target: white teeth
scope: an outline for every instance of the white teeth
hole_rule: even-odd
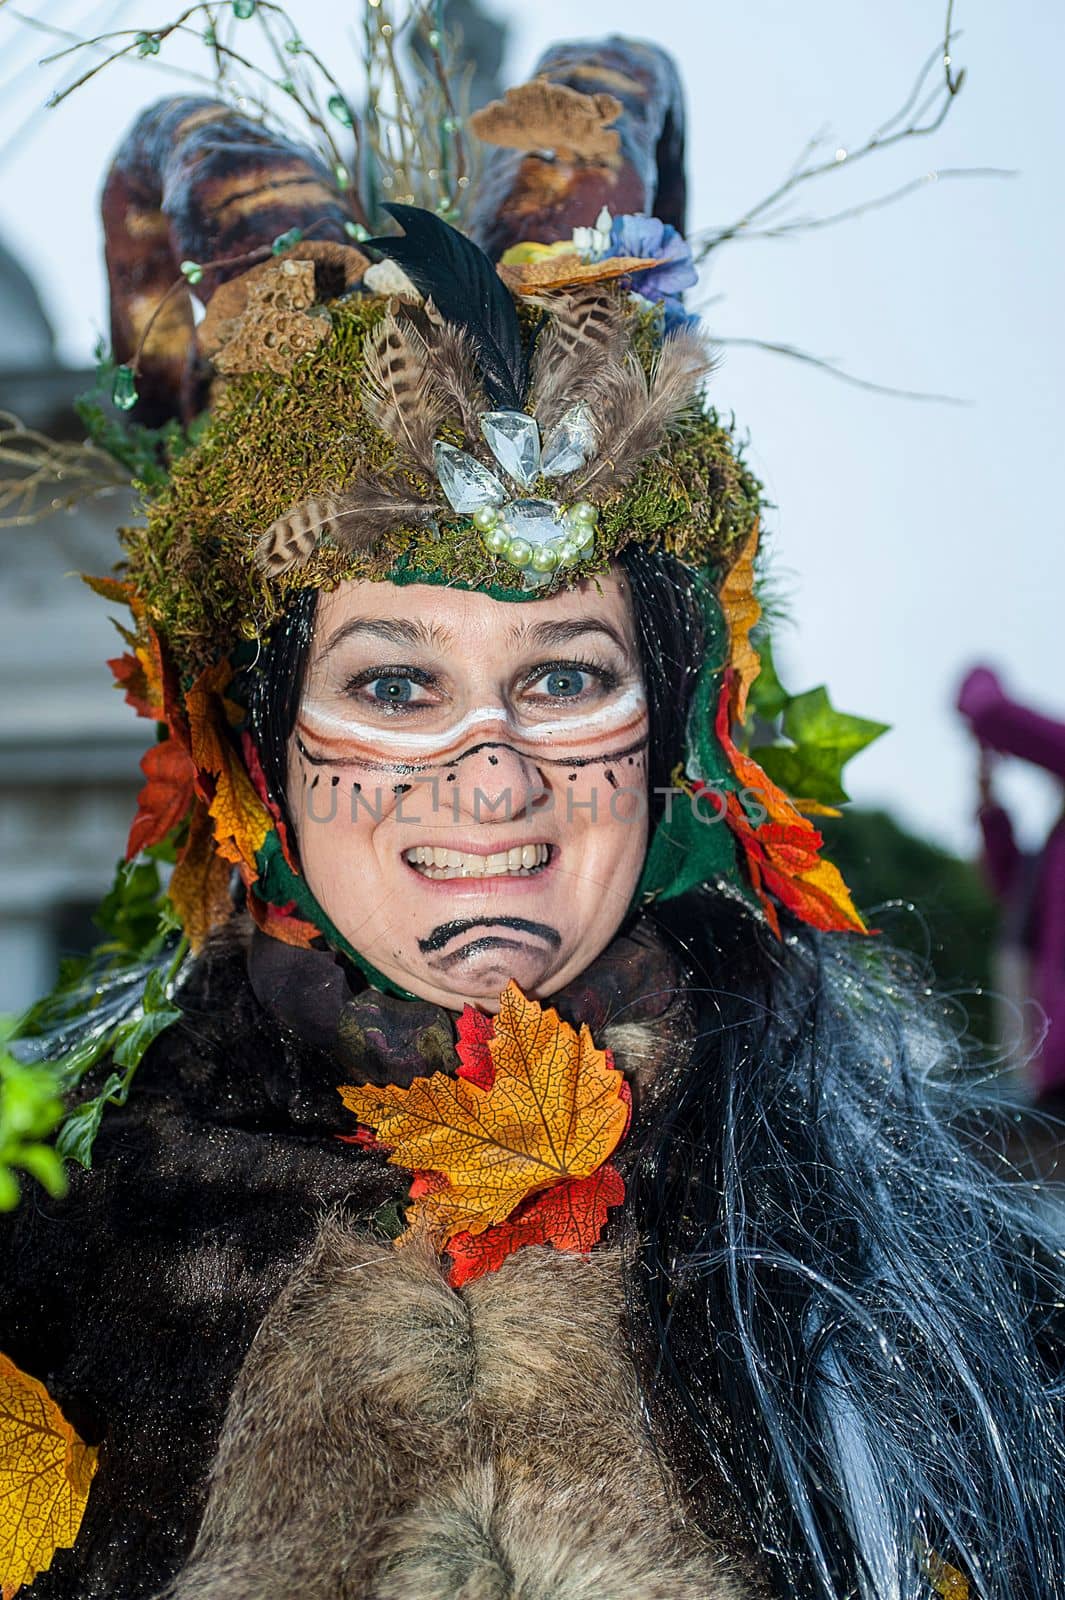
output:
[[[404,852],[404,859],[431,879],[446,879],[470,877],[526,876],[544,866],[550,858],[550,846],[543,844],[521,846],[488,855],[461,852],[437,846],[416,846]]]

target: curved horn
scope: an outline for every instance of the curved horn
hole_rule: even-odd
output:
[[[574,226],[591,226],[604,204],[614,215],[641,211],[684,230],[686,204],[683,98],[679,75],[671,57],[656,46],[615,36],[599,43],[575,42],[553,46],[538,62],[533,82],[472,116],[471,128],[490,143],[504,146],[487,152],[471,220],[471,234],[496,259],[511,245],[529,239],[547,243],[569,237]],[[589,134],[551,143],[534,107],[536,79],[585,96]],[[570,120],[579,108],[573,96],[556,98],[559,118]],[[524,115],[529,118],[527,140],[518,125]],[[602,114],[597,128],[594,109],[597,102]]]
[[[345,222],[364,220],[356,201],[342,202],[323,163],[310,152],[219,102],[202,98],[177,97],[158,102],[139,116],[116,155],[103,188],[102,207],[111,308],[112,350],[120,363],[132,357],[158,304],[179,278],[183,259],[201,263],[248,255],[294,227],[306,231],[314,224],[314,239],[346,244]],[[175,293],[159,315],[141,354],[137,419],[155,425],[176,413],[189,414],[197,409],[192,361],[193,319],[189,294]],[[247,269],[245,261],[204,273],[194,291],[205,304],[221,283]]]

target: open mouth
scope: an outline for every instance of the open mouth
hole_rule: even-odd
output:
[[[437,880],[497,877],[531,877],[542,871],[550,860],[552,847],[546,843],[517,846],[494,854],[462,852],[437,846],[416,846],[402,853],[405,862],[426,878]]]

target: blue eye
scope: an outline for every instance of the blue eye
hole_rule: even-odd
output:
[[[578,668],[552,670],[547,673],[543,680],[548,695],[557,698],[573,697],[582,694],[586,687],[586,674]]]
[[[388,703],[403,703],[411,701],[413,685],[408,677],[381,677],[372,681],[369,686],[373,698]]]

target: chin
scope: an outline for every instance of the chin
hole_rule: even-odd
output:
[[[529,997],[540,998],[557,988],[555,977],[559,964],[557,959],[547,960],[543,951],[515,941],[500,939],[484,939],[430,965],[420,962],[419,985],[450,996],[456,1008],[468,1001],[489,1012],[497,1012],[501,995],[509,982],[514,981]]]

